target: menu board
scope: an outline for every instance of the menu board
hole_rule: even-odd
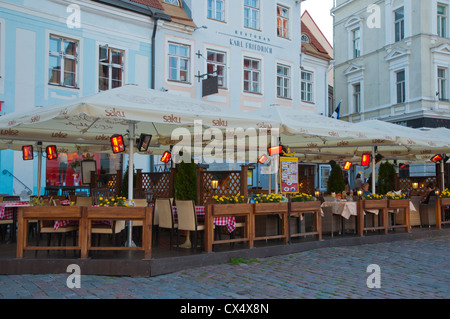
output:
[[[298,163],[298,158],[294,157],[280,157],[280,177],[281,193],[298,193],[299,191]]]

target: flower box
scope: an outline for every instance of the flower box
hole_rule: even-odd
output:
[[[258,203],[254,204],[255,206],[255,213],[266,213],[287,212],[288,210],[288,203],[286,202],[278,202],[274,203]]]
[[[441,198],[441,205],[444,206],[450,206],[450,198]]]
[[[309,211],[318,210],[320,209],[321,203],[320,201],[306,201],[304,202],[291,202],[291,211],[298,212],[300,211],[305,212]]]
[[[214,216],[220,215],[225,216],[237,215],[242,214],[249,214],[253,211],[252,205],[254,204],[242,203],[239,203],[235,204],[214,204],[213,207],[213,212]]]
[[[389,199],[388,202],[388,208],[393,208],[393,209],[409,207],[409,199]]]
[[[364,200],[363,203],[365,209],[382,209],[387,208],[388,202],[387,200],[383,199],[381,200]]]

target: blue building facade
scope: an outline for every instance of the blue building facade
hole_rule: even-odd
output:
[[[152,15],[156,9],[127,0],[119,1],[63,0],[6,0],[0,2],[0,87],[1,115],[13,113],[32,112],[37,107],[44,107],[71,99],[75,99],[127,84],[134,84],[151,88],[152,74],[152,33],[154,21]],[[0,153],[0,193],[13,195],[29,189],[36,195],[37,183],[37,160],[23,162],[22,153],[3,149]],[[15,132],[0,130],[0,139],[6,139]],[[46,186],[46,170],[43,164],[41,185]]]

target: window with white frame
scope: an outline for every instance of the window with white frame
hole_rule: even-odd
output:
[[[447,69],[445,68],[438,68],[438,90],[439,100],[446,100],[448,99],[447,92],[447,79],[446,81],[447,75]]]
[[[438,36],[443,37],[447,37],[447,14],[448,8],[447,6],[442,4],[438,4],[437,7],[437,30]]]
[[[306,71],[302,71],[301,74],[301,100],[305,102],[313,102],[313,98],[314,98],[313,94],[314,82],[314,75],[312,72]]]
[[[220,21],[224,21],[225,19],[224,4],[224,0],[208,0],[207,5],[207,18],[212,19]]]
[[[244,92],[257,93],[261,93],[261,61],[257,59],[249,58],[245,57],[244,60]]]
[[[400,8],[394,12],[394,18],[395,42],[398,42],[404,39],[405,35],[405,23],[404,8]]]
[[[406,81],[405,70],[400,70],[395,73],[396,81],[396,100],[397,104],[405,103],[406,99]]]
[[[352,52],[353,58],[357,58],[360,57],[361,53],[361,29],[359,28],[357,28],[352,31],[352,48],[353,54]]]
[[[107,46],[99,46],[99,91],[103,91],[123,86],[124,62],[124,51],[111,48]]]
[[[77,88],[78,60],[78,41],[67,38],[54,35],[50,35],[49,42],[49,84],[73,88]]]
[[[361,84],[359,83],[355,83],[357,84],[353,84],[353,107],[354,113],[361,113]]]
[[[291,98],[291,68],[288,66],[280,64],[277,64],[277,97],[283,98],[287,98],[287,99]]]
[[[289,36],[288,30],[289,20],[289,9],[283,6],[279,5],[277,5],[277,35],[280,37],[284,38],[288,38]]]
[[[260,26],[260,0],[244,0],[244,25],[246,28],[250,28],[254,29],[259,30]]]
[[[174,43],[169,43],[169,56],[168,58],[169,62],[169,66],[168,79],[170,80],[184,82],[189,82],[190,54],[190,47],[185,45]]]
[[[207,68],[208,78],[216,76],[218,77],[218,83],[219,87],[224,88],[226,87],[226,73],[227,69],[226,64],[226,54],[222,52],[211,50],[207,50]]]

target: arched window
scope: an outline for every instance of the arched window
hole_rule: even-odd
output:
[[[308,35],[306,34],[302,34],[301,37],[301,41],[306,43],[310,43],[310,39]]]
[[[180,1],[178,0],[164,0],[165,3],[171,4],[177,6],[181,7],[180,6]]]

